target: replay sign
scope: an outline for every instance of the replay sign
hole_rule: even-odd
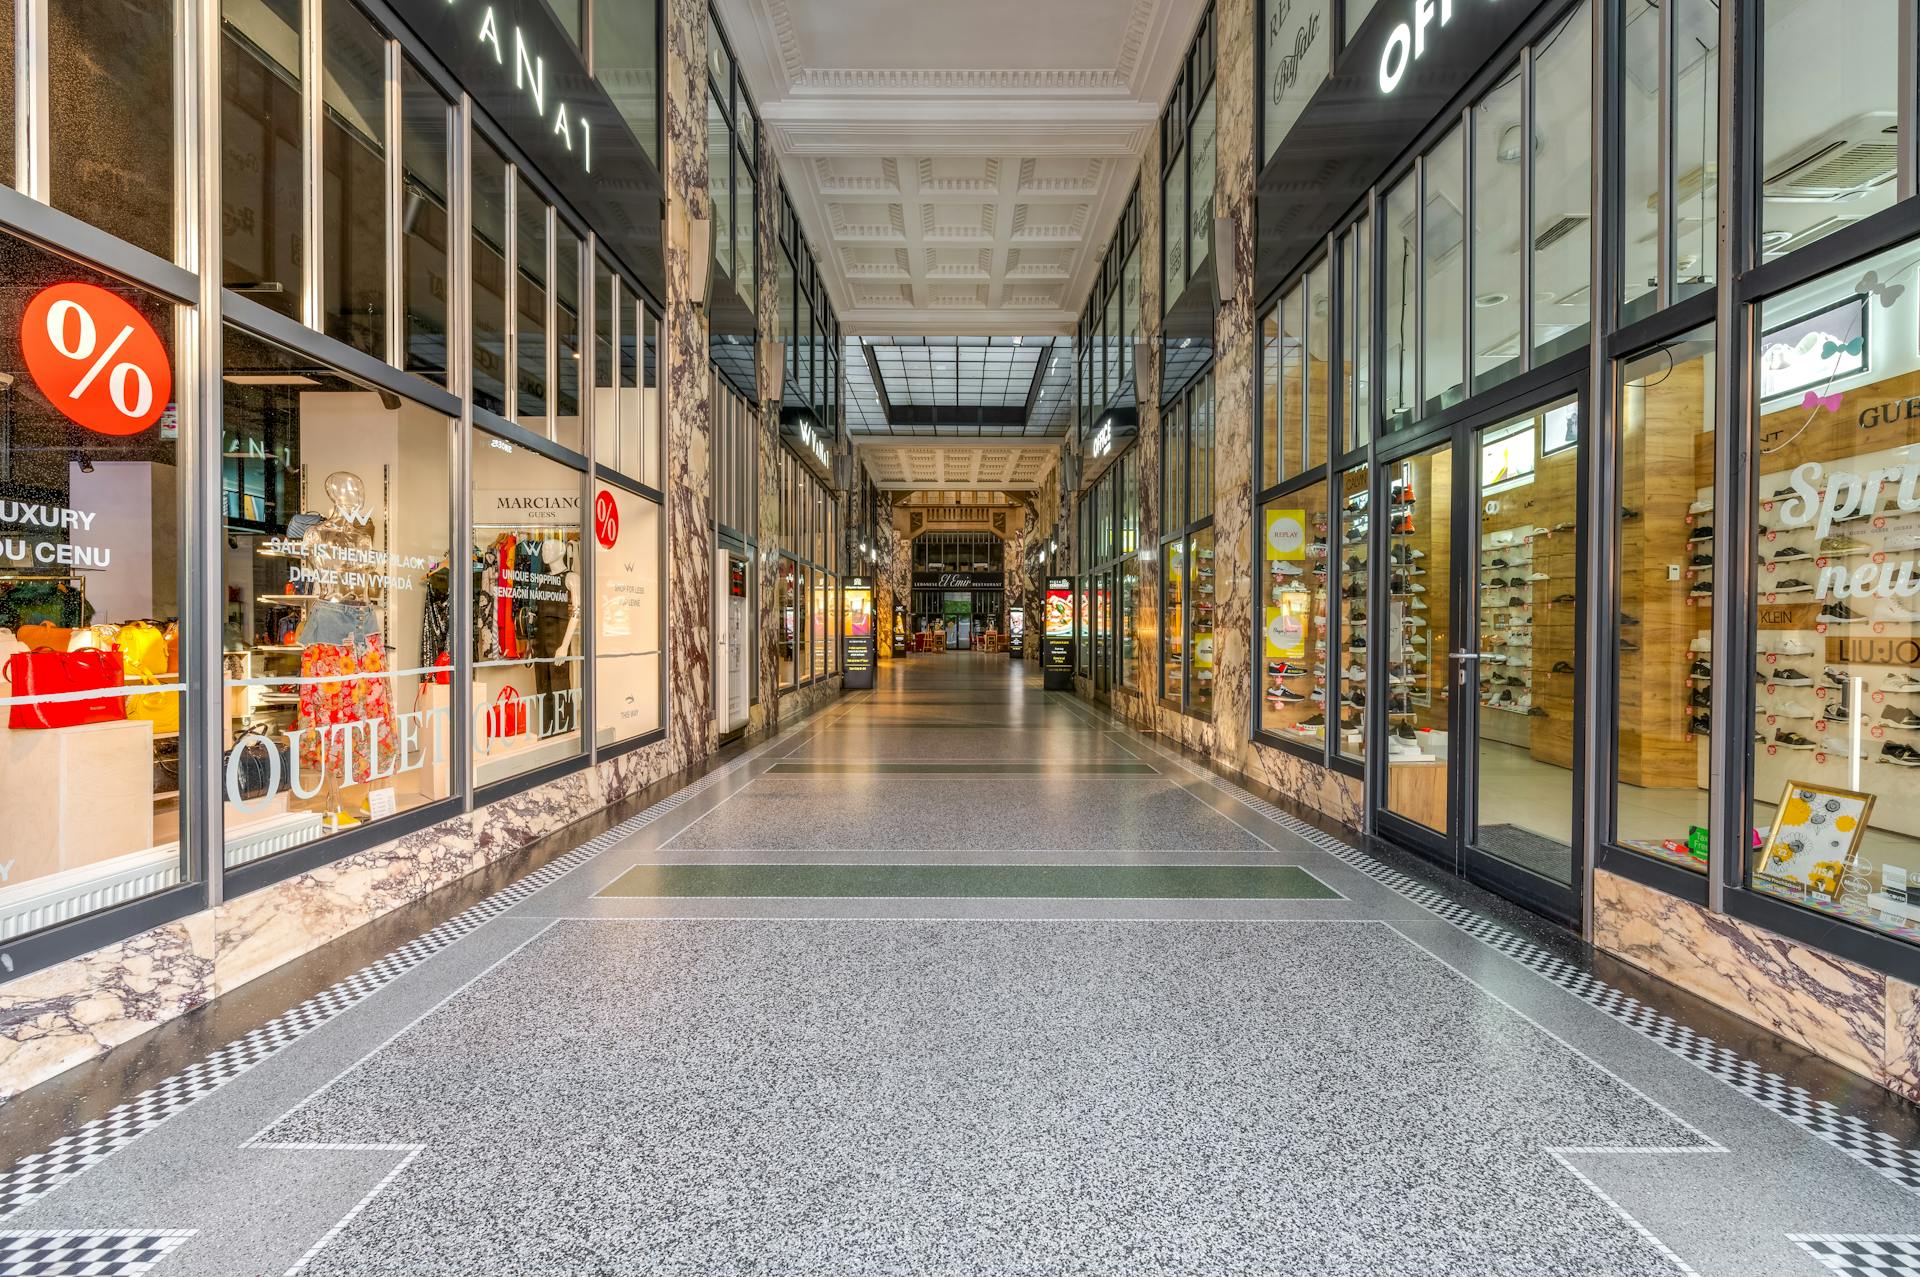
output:
[[[1379,83],[1382,94],[1391,94],[1397,89],[1409,67],[1425,53],[1428,27],[1444,28],[1453,18],[1454,0],[1413,0],[1412,22],[1400,22],[1390,32],[1380,60]]]

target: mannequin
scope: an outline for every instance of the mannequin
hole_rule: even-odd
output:
[[[331,503],[330,514],[306,531],[299,542],[303,567],[313,584],[313,600],[296,641],[302,648],[298,722],[303,730],[299,763],[303,769],[322,771],[325,783],[323,804],[335,827],[357,823],[357,818],[341,810],[339,788],[371,778],[373,748],[390,757],[395,747],[394,716],[390,687],[384,676],[388,667],[372,583],[377,567],[363,480],[349,471],[330,474],[323,485]]]

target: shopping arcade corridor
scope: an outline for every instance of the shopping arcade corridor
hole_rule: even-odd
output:
[[[1920,1157],[1900,1107],[1820,1065],[1769,1052],[1764,1035],[1639,981],[1640,1006],[1566,966],[1564,943],[1503,910],[1496,920],[1283,816],[996,657],[954,653],[892,662],[875,693],[847,695],[414,942],[299,1007],[0,1181],[8,1213],[0,1272],[73,1246],[116,1256],[101,1271],[210,1274],[411,1272],[1350,1272],[1809,1273],[1890,1242],[1803,1239],[1920,1234]],[[135,1076],[121,1051],[55,1087]],[[1876,1106],[1856,1125],[1794,1085]],[[1760,1053],[1771,1082],[1692,1032]],[[1773,1101],[1702,1080],[1695,1062]],[[194,1016],[160,1034],[193,1035]]]

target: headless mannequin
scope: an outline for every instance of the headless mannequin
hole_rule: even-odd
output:
[[[307,568],[317,576],[312,595],[317,600],[301,630],[302,644],[338,644],[355,651],[370,636],[378,636],[371,581],[373,541],[363,479],[351,472],[341,471],[329,475],[323,484],[332,506],[328,516],[303,534],[300,551]],[[329,736],[321,743],[324,783],[322,807],[332,815],[335,826],[357,822],[342,811],[339,798],[346,758],[344,742],[337,742],[328,723]]]

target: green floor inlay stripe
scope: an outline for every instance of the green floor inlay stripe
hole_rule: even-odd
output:
[[[1155,768],[1143,762],[1032,762],[1000,760],[996,761],[899,762],[779,762],[768,768],[768,773],[871,774],[938,774],[961,775],[977,774],[998,775],[1024,774],[1045,775],[1159,775]]]
[[[1187,866],[795,865],[698,864],[633,867],[598,894],[605,897],[898,897],[1192,899],[1339,899],[1338,894],[1297,866]]]

